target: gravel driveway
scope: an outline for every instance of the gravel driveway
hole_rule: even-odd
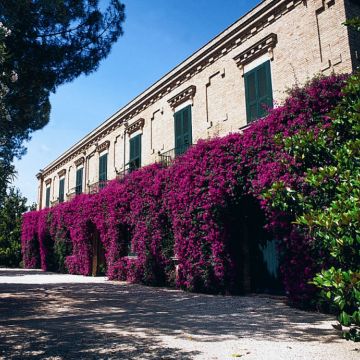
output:
[[[187,293],[171,289],[148,287],[108,281],[104,278],[96,278],[46,273],[40,271],[0,269],[0,359],[231,359],[240,358],[244,359],[289,360],[295,359],[360,360],[360,345],[342,340],[331,326],[333,319],[325,315],[300,311],[286,306],[281,298],[220,296]]]

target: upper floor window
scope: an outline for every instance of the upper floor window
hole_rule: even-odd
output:
[[[189,147],[192,143],[192,122],[191,109],[191,105],[190,105],[178,111],[174,114],[175,130],[175,156],[179,155],[185,152]]]
[[[83,168],[79,168],[81,169],[77,169],[76,174],[76,179],[75,194],[78,195],[82,193],[83,175]]]
[[[63,177],[61,180],[60,178],[59,185],[59,203],[64,202],[65,186],[65,180]]]
[[[106,153],[99,157],[99,187],[101,188],[106,185],[105,184],[107,180],[107,166],[108,154]]]
[[[132,170],[137,169],[141,167],[141,134],[140,134],[130,139],[130,149],[129,162],[130,170]]]
[[[50,187],[49,185],[46,189],[45,203],[45,207],[47,208],[50,207]]]
[[[273,100],[270,65],[270,61],[266,61],[266,62],[258,66],[252,70],[244,74],[247,120],[248,123],[260,118],[266,116],[268,108],[273,108]]]

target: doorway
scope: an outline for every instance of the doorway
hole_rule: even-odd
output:
[[[227,224],[229,240],[229,252],[234,264],[234,291],[240,293],[254,293],[283,294],[283,289],[279,269],[279,255],[276,240],[274,240],[270,233],[264,229],[266,217],[255,199],[249,197],[244,199],[238,204],[229,209]]]
[[[92,276],[104,276],[106,273],[106,267],[105,250],[101,240],[100,239],[100,234],[96,227],[92,222],[89,226],[90,241],[92,252],[91,250],[92,257],[91,268],[91,272]]]

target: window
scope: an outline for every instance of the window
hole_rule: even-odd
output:
[[[46,188],[45,206],[46,207],[48,207],[46,208],[50,207],[50,186]]]
[[[99,188],[103,188],[106,184],[107,178],[107,159],[108,155],[107,153],[99,157]]]
[[[59,203],[64,202],[65,184],[65,179],[63,178],[64,179],[60,179],[59,186]]]
[[[130,139],[130,157],[129,161],[130,169],[131,170],[137,169],[141,167],[141,134],[138,135]]]
[[[189,147],[192,143],[192,127],[191,108],[191,104],[183,109],[180,110],[174,114],[175,128],[175,156],[179,155],[185,152]]]
[[[75,194],[78,195],[82,193],[83,174],[83,168],[79,168],[81,169],[77,169],[76,174],[76,179]]]
[[[271,82],[270,61],[267,61],[254,69],[244,74],[246,103],[247,121],[249,123],[259,118],[266,116],[268,108],[272,108],[273,106],[272,86]]]

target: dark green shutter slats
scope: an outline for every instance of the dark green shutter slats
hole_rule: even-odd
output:
[[[46,197],[45,206],[48,208],[50,205],[50,187],[47,187],[46,190]]]
[[[75,192],[77,195],[82,193],[83,174],[83,168],[81,168],[77,170],[76,175],[76,185]]]
[[[273,100],[271,78],[270,61],[267,61],[254,69],[248,72],[244,75],[245,85],[246,106],[247,118],[247,122],[249,123],[259,118],[264,117],[267,113],[267,108],[272,108],[273,104]]]
[[[138,135],[130,139],[130,156],[129,154],[130,169],[133,170],[141,167],[141,134]]]
[[[107,181],[107,162],[108,154],[103,154],[105,155],[100,156],[99,161],[99,182],[102,182]]]
[[[175,130],[175,156],[179,155],[185,152],[192,143],[192,126],[191,109],[190,105],[185,108],[179,111],[174,114]]]
[[[59,202],[64,202],[65,185],[65,179],[61,179],[59,183]]]

